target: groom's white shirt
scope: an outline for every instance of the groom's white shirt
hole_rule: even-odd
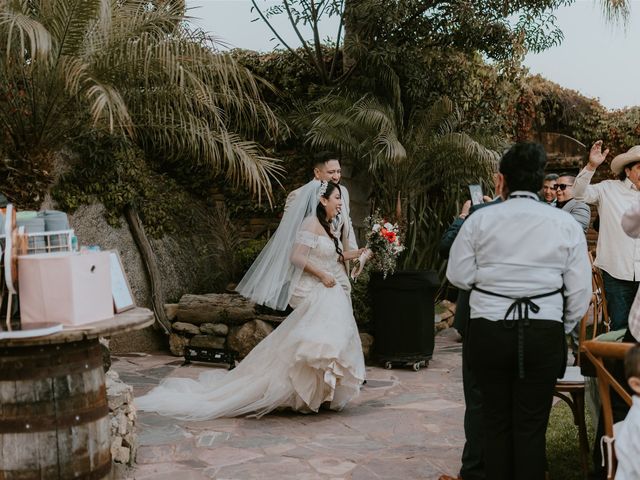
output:
[[[342,230],[341,240],[344,250],[349,251],[358,249],[356,237],[350,216],[350,212],[349,193],[346,187],[342,184],[340,184],[340,188],[342,197],[342,209],[341,213],[337,218],[337,224],[332,224],[332,233],[337,234]],[[301,191],[303,187],[299,187],[298,189],[292,191],[287,197],[283,215],[285,215],[289,207]]]

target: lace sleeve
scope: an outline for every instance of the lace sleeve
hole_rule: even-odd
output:
[[[291,256],[291,261],[294,266],[302,271],[307,264],[308,258],[311,250],[317,246],[318,240],[317,228],[319,225],[317,221],[313,216],[304,221],[300,229],[297,233]]]

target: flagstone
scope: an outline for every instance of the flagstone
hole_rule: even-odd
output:
[[[357,464],[351,461],[342,461],[334,458],[326,457],[317,457],[309,459],[309,464],[317,471],[322,474],[343,475],[349,472],[355,468]]]
[[[263,457],[263,454],[243,449],[226,447],[218,447],[220,448],[206,449],[198,449],[195,453],[199,459],[207,463],[208,465],[218,467],[243,463],[252,460]]]
[[[184,421],[139,410],[137,424],[140,441],[137,463],[126,478],[138,480],[272,480],[435,480],[443,473],[458,473],[464,437],[460,346],[450,339],[437,336],[433,360],[428,367],[417,372],[407,369],[386,370],[372,366],[366,368],[367,381],[358,397],[341,412],[322,411],[317,414],[304,415],[288,411],[278,411],[261,418],[238,418],[201,421]],[[200,373],[220,368],[197,362],[183,367],[181,359],[167,355],[114,356],[113,368],[133,385],[135,397],[143,394],[165,377],[197,378]]]

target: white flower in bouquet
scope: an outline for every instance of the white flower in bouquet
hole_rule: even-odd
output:
[[[369,263],[374,271],[381,272],[384,277],[394,272],[396,267],[397,256],[405,249],[400,240],[399,225],[388,222],[377,211],[365,219],[365,224],[370,228],[367,237],[366,248],[370,250],[373,255]]]

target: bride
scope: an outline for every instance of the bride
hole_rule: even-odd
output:
[[[300,412],[317,412],[323,404],[334,410],[340,410],[359,393],[365,372],[361,343],[351,307],[350,286],[343,262],[358,257],[362,250],[343,252],[339,241],[332,232],[331,222],[340,212],[342,204],[340,188],[336,183],[311,181],[304,187],[305,191],[287,213],[276,233],[237,288],[244,296],[281,308],[286,300],[295,309],[272,333],[259,343],[235,369],[229,372],[211,371],[201,374],[198,380],[170,377],[149,393],[135,400],[139,409],[186,419],[199,420],[250,414],[259,417],[277,408],[287,407]]]

